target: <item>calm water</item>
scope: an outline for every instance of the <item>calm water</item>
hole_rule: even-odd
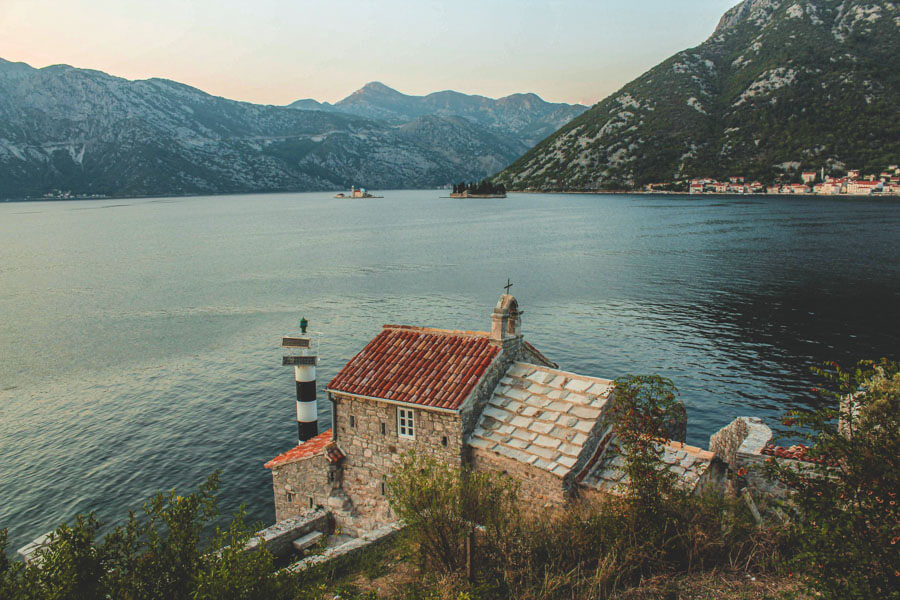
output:
[[[774,418],[786,407],[811,401],[809,367],[827,359],[898,356],[900,336],[900,202],[889,200],[809,198],[700,198],[652,196],[512,195],[506,200],[445,200],[433,191],[388,192],[383,200],[334,200],[324,193],[173,199],[0,203],[0,527],[10,527],[12,550],[79,512],[95,509],[104,520],[117,520],[157,489],[191,490],[216,468],[222,469],[222,509],[228,513],[246,501],[251,517],[270,523],[274,517],[266,460],[291,446],[296,431],[292,372],[280,366],[279,335],[294,331],[301,315],[322,333],[320,387],[387,322],[482,330],[508,276],[524,311],[525,336],[565,369],[608,378],[630,373],[662,373],[675,381],[689,410],[688,442],[706,447],[709,435],[739,414]]]

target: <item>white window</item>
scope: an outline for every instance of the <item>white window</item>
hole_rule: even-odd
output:
[[[404,438],[415,438],[414,412],[412,409],[398,408],[397,416],[398,420],[398,436]]]

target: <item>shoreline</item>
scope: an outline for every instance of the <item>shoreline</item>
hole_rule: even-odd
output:
[[[881,194],[861,195],[839,194],[779,194],[757,193],[711,193],[693,194],[687,192],[630,190],[509,190],[508,193],[525,194],[561,194],[584,195],[662,195],[708,197],[774,197],[839,198],[900,198],[900,194]],[[279,194],[296,194],[329,193],[329,190],[278,190],[276,191],[253,191],[187,194],[159,194],[94,197],[53,198],[33,197],[0,198],[0,203],[42,202],[91,201],[145,199],[214,197]],[[399,188],[392,191],[434,191],[439,193],[444,190],[429,188]],[[471,195],[467,198],[501,198],[504,196],[475,196]],[[465,198],[453,196],[438,196],[442,198]]]
[[[689,192],[632,190],[599,190],[593,191],[559,190],[555,191],[523,190],[510,190],[510,193],[537,194],[571,194],[594,195],[665,195],[707,197],[798,197],[821,198],[900,198],[900,194],[876,194],[862,195],[840,194],[817,194],[813,193],[799,194],[740,193],[709,193],[693,194]]]

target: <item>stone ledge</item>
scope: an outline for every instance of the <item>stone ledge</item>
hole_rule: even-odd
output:
[[[245,550],[249,551],[256,550],[262,542],[265,542],[267,549],[276,557],[286,556],[292,552],[292,541],[314,531],[319,531],[326,534],[331,530],[330,514],[322,509],[314,509],[298,516],[280,521],[271,526],[256,533],[246,545]]]
[[[359,551],[375,543],[389,538],[401,530],[404,526],[399,522],[395,522],[367,532],[361,536],[334,547],[327,548],[323,553],[305,558],[285,568],[285,570],[294,573],[299,573],[309,568]]]

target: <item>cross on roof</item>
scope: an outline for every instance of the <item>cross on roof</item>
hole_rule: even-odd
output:
[[[506,290],[507,296],[509,293],[509,289],[513,286],[508,277],[507,283],[504,287]]]

